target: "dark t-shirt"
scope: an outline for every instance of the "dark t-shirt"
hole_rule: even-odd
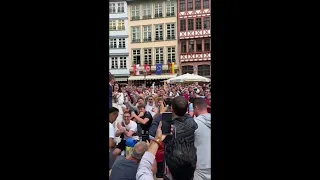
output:
[[[136,180],[136,175],[138,167],[138,163],[135,162],[131,160],[126,159],[124,156],[119,156],[114,163],[111,174],[110,179],[113,180]]]
[[[147,131],[149,131],[149,129],[152,123],[153,119],[151,114],[147,111],[143,114],[145,115],[140,118],[144,119],[147,118],[150,120],[145,124],[141,124],[141,126],[142,130]]]

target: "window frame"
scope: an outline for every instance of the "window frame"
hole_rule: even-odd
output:
[[[156,24],[154,25],[155,29],[155,41],[163,41],[164,39],[163,34],[164,36],[163,31],[164,31],[163,24]],[[159,38],[157,38],[157,37],[157,32],[159,36]],[[157,26],[159,26],[159,28],[157,31]]]
[[[187,22],[187,20],[185,19],[180,19],[180,24],[179,22],[180,26],[180,32],[186,32],[187,30],[186,26]],[[182,23],[183,22],[185,23]]]
[[[187,10],[189,11],[193,11],[194,9],[194,7],[193,0],[187,0]]]
[[[141,53],[141,49],[132,49],[132,63],[135,64],[141,64]],[[133,52],[136,51],[140,53],[138,54],[139,53],[136,54]],[[138,62],[138,57],[140,57],[139,60],[140,62]],[[136,58],[136,60],[133,59]]]
[[[203,20],[204,18],[203,22],[204,21],[203,25],[205,30],[206,28],[207,30],[210,29],[210,17],[204,17]],[[208,25],[207,23],[208,27],[206,27],[206,22],[208,23]],[[207,20],[208,21],[206,21],[206,20]]]
[[[167,0],[166,5],[166,17],[174,17],[175,15],[175,5],[176,3],[172,1],[170,1],[168,2]]]
[[[152,25],[147,25],[143,26],[143,42],[151,42],[152,40]],[[146,29],[148,30],[146,32],[145,28],[150,28],[150,30]],[[150,33],[150,37],[149,35]],[[148,36],[145,36],[146,35]]]
[[[125,13],[125,9],[124,6],[125,6],[123,2],[118,2],[117,5],[117,13]]]
[[[140,18],[140,5],[133,5],[135,6],[131,6],[131,20],[139,20]]]
[[[118,58],[116,57],[111,57],[111,69],[119,69],[118,62]],[[114,67],[114,65],[115,65],[115,66]]]
[[[188,44],[187,40],[181,40],[181,54],[186,53],[188,52],[187,47],[187,42]],[[185,51],[183,51],[184,48],[182,47],[185,46]]]
[[[202,30],[202,18],[200,17],[201,18],[196,18],[196,30]],[[198,27],[199,24],[198,23],[200,22],[200,29],[199,26]],[[200,20],[200,21],[197,20],[201,19]]]
[[[203,50],[203,43],[202,39],[196,39],[196,44],[195,42],[196,46],[195,52],[196,51],[197,52],[203,52],[202,48]],[[200,44],[201,46],[201,48],[202,49],[198,50],[198,45]],[[199,43],[197,42],[201,42]]]
[[[194,66],[190,65],[184,65],[183,67],[182,65],[181,71],[182,69],[182,74],[187,74],[185,73],[193,74],[194,72]]]
[[[164,64],[164,48],[162,47],[156,47],[154,48],[155,50],[155,60],[156,64]],[[157,53],[157,50],[159,50],[159,53]],[[161,51],[162,49],[162,53]]]
[[[197,74],[201,76],[205,76],[203,77],[210,76],[211,75],[210,70],[210,65],[206,64],[202,64],[197,66],[198,72]],[[202,68],[204,69],[201,69]]]
[[[159,18],[163,17],[163,6],[162,1],[158,3],[155,3],[154,6],[154,18]]]
[[[210,4],[209,0],[203,0],[203,4],[202,2],[203,6],[203,9],[209,9],[210,8]],[[206,5],[207,5],[207,6],[206,7]]]
[[[144,59],[144,64],[152,66],[153,62],[152,61],[152,48],[145,48],[143,49],[144,55],[143,53]],[[150,54],[149,51],[148,50],[150,50]],[[147,54],[146,52],[147,49]],[[149,63],[146,63],[147,62]]]
[[[187,19],[188,25],[188,30],[186,31],[194,31],[195,30],[194,23],[194,19],[190,18],[191,19]],[[190,23],[188,22],[192,21],[192,29],[190,29]]]
[[[152,5],[148,3],[149,4],[143,4],[142,11],[143,15],[143,19],[151,19],[152,17]]]
[[[186,10],[186,0],[180,0],[179,8],[180,12],[185,12]],[[183,7],[183,8],[182,9],[182,7]]]
[[[114,2],[110,2],[109,5],[109,10],[110,14],[116,14],[117,12],[116,3]],[[115,10],[114,11],[114,12],[111,11]],[[115,9],[112,9],[113,8]]]
[[[125,20],[118,20],[118,21],[117,25],[118,23],[117,30],[120,31],[126,30],[125,29]]]
[[[126,47],[126,39],[124,38],[119,38],[118,41],[118,48],[121,49],[125,49]],[[120,40],[121,40],[121,41],[120,42]]]
[[[166,26],[167,40],[175,40],[176,38],[175,33],[176,35],[175,29],[176,23],[167,23]],[[168,24],[170,28],[168,30]],[[172,26],[173,24],[173,28]]]
[[[141,42],[141,37],[140,26],[132,26],[131,28],[131,32],[132,36],[131,39],[133,43]],[[134,29],[137,29],[136,33],[135,31],[134,33]],[[133,38],[136,37],[138,38]]]
[[[168,64],[173,62],[176,63],[176,47],[172,46],[173,47],[167,47],[167,62]],[[169,50],[170,48],[170,52]]]
[[[117,39],[116,38],[112,38],[110,39],[109,40],[109,48],[112,49],[117,49]]]
[[[120,63],[119,68],[120,69],[127,69],[127,57],[123,56],[120,56],[119,59],[119,65]]]
[[[116,20],[111,20],[113,21],[109,21],[109,30],[112,31],[116,31],[117,29],[117,24]]]

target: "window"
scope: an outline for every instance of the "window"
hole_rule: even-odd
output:
[[[210,76],[210,65],[198,65],[198,75],[203,76]]]
[[[182,66],[182,74],[187,74],[185,73],[193,74],[194,72],[194,67],[189,65],[187,66]]]
[[[211,50],[211,46],[210,48],[211,45],[211,43],[210,39],[205,39],[204,42],[204,51],[210,51]]]
[[[210,29],[210,18],[209,17],[205,17],[204,20],[204,29]]]
[[[111,69],[118,69],[118,66],[117,57],[111,57]]]
[[[167,40],[174,40],[175,38],[175,24],[173,23],[171,24],[167,24]]]
[[[110,39],[109,42],[109,48],[113,49],[117,48],[117,44],[116,39]]]
[[[126,48],[125,38],[121,38],[120,40],[119,38],[119,46],[117,47],[122,48]]]
[[[187,3],[188,9],[189,10],[193,10],[193,0],[188,0],[188,5]]]
[[[131,13],[132,11],[132,15],[130,16],[132,16],[132,20],[136,20],[140,19],[140,12],[139,5],[135,5],[137,6],[132,6]]]
[[[163,17],[162,10],[162,2],[160,3],[156,3],[155,6],[155,18],[159,17]]]
[[[116,21],[110,21],[109,24],[109,30],[111,31],[115,31],[116,29]]]
[[[202,40],[196,40],[196,51],[198,52],[202,52]]]
[[[209,0],[202,0],[204,1],[203,4],[203,8],[205,9],[209,9]]]
[[[188,19],[188,31],[193,31],[194,29],[194,20],[192,19]]]
[[[186,40],[181,40],[181,51],[182,53],[186,53],[187,51],[187,44]]]
[[[133,64],[141,64],[141,60],[140,57],[141,59],[140,49],[134,49],[132,54],[133,58]]]
[[[196,28],[197,30],[201,30],[202,28],[202,18],[197,18],[196,21]]]
[[[163,25],[161,24],[157,24],[159,25],[155,25],[155,40],[163,40]]]
[[[124,20],[118,20],[118,30],[125,30]]]
[[[112,13],[116,13],[116,10],[115,3],[109,3],[109,12]]]
[[[189,52],[194,52],[194,40],[190,40],[189,43]]]
[[[166,16],[169,17],[175,16],[175,2],[171,1],[170,2],[166,2]]]
[[[124,3],[122,2],[123,3],[118,3],[118,13],[124,13]]]
[[[132,27],[132,42],[140,42],[140,27],[136,26],[137,27]]]
[[[180,0],[180,12],[184,12],[186,10],[185,5],[185,0]]]
[[[164,60],[163,62],[163,56],[164,52],[163,54],[163,48],[155,48],[156,59],[155,57],[156,61],[156,64],[163,64]]]
[[[180,31],[186,31],[186,20],[185,19],[181,19],[180,22]]]
[[[175,47],[168,47],[167,49],[168,59],[168,63],[176,62],[175,51]]]
[[[152,49],[150,48],[146,49],[144,49],[144,64],[150,65],[151,67],[152,63]]]
[[[144,4],[143,7],[143,19],[151,19],[151,4]]]
[[[127,68],[127,64],[126,57],[120,57],[120,69],[126,69]]]
[[[151,42],[152,40],[152,26],[143,26],[143,37],[144,35],[143,41],[146,42]]]
[[[197,10],[201,9],[201,0],[195,0],[195,9]]]

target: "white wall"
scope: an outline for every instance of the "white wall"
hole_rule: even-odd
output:
[[[122,38],[124,38],[120,36],[128,36],[128,33],[130,29],[128,25],[128,9],[127,2],[125,1],[118,1],[114,2],[108,2],[111,3],[116,3],[116,11],[118,3],[124,3],[124,13],[116,13],[114,14],[110,13],[109,18],[110,22],[111,20],[115,20],[116,22],[116,27],[118,24],[118,20],[124,20],[125,22],[125,30],[121,31],[110,31],[109,34],[110,37],[108,38],[113,38],[117,39]],[[127,69],[111,69],[111,59],[110,57],[109,59],[109,64],[110,64],[109,68],[110,72],[116,76],[126,76],[130,75],[129,68],[130,70],[130,60],[128,56],[126,56],[127,58]],[[109,49],[109,54],[111,58],[115,52],[117,54],[128,54],[129,52],[129,42],[128,37],[125,37],[126,41],[126,48],[124,49]],[[120,63],[119,60],[118,58],[118,63]]]

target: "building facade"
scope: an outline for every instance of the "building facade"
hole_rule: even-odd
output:
[[[128,36],[129,32],[128,21],[128,16],[127,1],[109,0],[109,14],[110,12],[109,19],[109,69],[111,73],[115,76],[115,81],[127,81],[130,74],[129,69],[131,65],[129,57],[129,49],[128,45],[129,43]]]
[[[135,1],[128,3],[129,35],[129,49],[130,66],[130,76],[129,80],[135,81],[144,80],[149,80],[146,84],[150,85],[152,80],[167,79],[176,75],[169,74],[169,63],[174,63],[175,71],[176,74],[179,69],[177,38],[177,4],[176,0],[135,0]],[[133,76],[133,65],[138,64],[140,65],[141,76]],[[151,74],[145,78],[143,70],[145,64],[151,66]],[[156,69],[156,64],[162,64],[162,75],[155,75]]]
[[[178,38],[178,51],[179,55],[178,57],[181,65],[180,70],[181,74],[190,73],[196,74],[210,78],[211,72],[211,33],[210,35],[211,27],[210,11],[211,7],[211,0],[178,0]]]

